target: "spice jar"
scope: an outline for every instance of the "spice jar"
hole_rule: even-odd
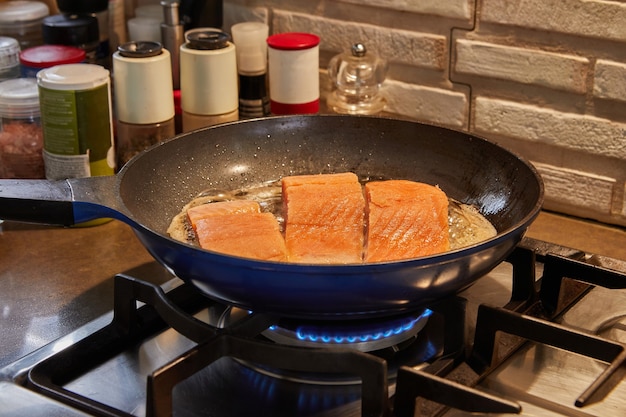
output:
[[[20,47],[18,42],[16,39],[8,37],[0,37],[0,81],[20,77],[20,68],[19,59]]]
[[[41,26],[43,18],[49,15],[49,9],[46,3],[37,1],[16,0],[12,1],[0,2],[0,35],[15,38],[19,43],[22,50],[31,47],[43,44]]]
[[[65,45],[77,47],[84,50],[86,54],[85,62],[93,64],[98,63],[99,31],[98,21],[96,17],[87,15],[70,15],[58,14],[43,18],[42,29],[44,43],[50,45]]]
[[[293,32],[277,34],[267,37],[268,51],[269,82],[271,113],[276,114],[300,114],[317,113],[319,109],[319,48],[320,38],[314,34]]]
[[[115,100],[117,119],[116,154],[117,167],[120,168],[135,155],[153,145],[175,136],[175,115],[170,53],[157,42],[129,42],[118,47],[118,51],[113,54],[113,61]]]
[[[37,83],[35,79],[29,78],[18,78],[0,82],[0,116],[1,120],[0,133],[0,178],[16,178],[37,179],[45,178],[44,165],[42,155],[43,137],[40,119],[40,114]]]
[[[86,15],[96,17],[98,24],[99,44],[96,51],[96,62],[110,69],[111,60],[110,53],[109,28],[109,12],[108,8],[109,4],[109,0],[56,0],[57,6],[60,12],[66,15]]]
[[[110,78],[108,70],[101,66],[92,64],[64,64],[41,70],[37,74],[42,124],[44,132],[44,155],[46,178],[52,180],[114,174],[115,163],[114,158]]]

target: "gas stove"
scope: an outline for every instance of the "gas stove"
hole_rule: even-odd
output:
[[[506,260],[464,292],[422,310],[391,317],[344,321],[300,321],[241,309],[216,302],[175,278],[160,287],[124,274],[115,277],[114,311],[0,370],[0,409],[4,415],[27,416],[232,416],[258,415],[279,416],[459,416],[463,415],[620,416],[626,413],[625,351],[626,337],[626,262],[525,238]]]

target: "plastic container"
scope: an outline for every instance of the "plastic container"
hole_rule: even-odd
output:
[[[10,1],[0,2],[0,35],[14,38],[18,41],[21,49],[23,50],[27,48],[43,44],[43,40],[41,26],[43,18],[49,15],[49,8],[45,3],[37,1],[14,0]]]
[[[44,18],[42,24],[42,30],[44,43],[50,45],[63,45],[76,47],[84,50],[86,55],[85,62],[92,64],[96,63],[98,58],[97,54],[100,43],[99,40],[99,29],[97,17],[86,15],[69,15],[57,14]]]
[[[38,82],[42,124],[44,131],[44,155],[46,178],[52,180],[114,174],[115,167],[113,141],[111,94],[109,71],[102,66],[90,64],[65,64],[41,70],[37,75]]]
[[[19,59],[20,47],[18,42],[16,39],[8,37],[0,37],[0,81],[16,78],[20,77],[20,64]]]
[[[219,30],[209,29],[187,34],[187,42],[180,49],[180,75],[182,118],[182,129],[186,132],[207,126],[225,122],[238,120],[238,90],[236,49],[227,34]]]
[[[117,116],[116,159],[118,169],[138,153],[155,144],[175,136],[175,114],[170,54],[159,42],[130,42],[120,46],[113,56],[113,63],[116,112]]]
[[[271,112],[276,115],[291,114],[303,114],[318,113],[320,93],[319,86],[319,46],[320,38],[314,34],[293,32],[273,35],[267,38],[268,50],[268,65]]]
[[[86,54],[84,50],[76,47],[61,45],[42,45],[31,48],[29,48],[20,52],[19,57],[20,72],[22,77],[36,77],[37,72],[43,69],[52,67],[57,65],[77,63],[83,63],[86,58]]]
[[[45,179],[44,164],[42,155],[43,143],[43,136],[41,124],[37,82],[31,78],[19,78],[0,82],[0,178]]]

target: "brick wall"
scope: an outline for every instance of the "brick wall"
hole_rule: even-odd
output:
[[[484,136],[530,159],[542,174],[546,187],[545,208],[615,224],[626,225],[626,26],[626,2],[586,0],[528,0],[521,2],[494,0],[278,0],[274,1],[226,0],[224,30],[239,21],[262,20],[270,24],[272,33],[299,31],[316,33],[321,36],[320,70],[323,97],[331,87],[324,69],[332,56],[359,41],[389,60],[390,67],[384,87],[388,112],[426,122],[439,124]]]

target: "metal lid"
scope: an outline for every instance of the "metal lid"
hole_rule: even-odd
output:
[[[200,50],[214,50],[226,48],[228,45],[231,37],[226,33],[217,29],[206,29],[208,30],[195,31],[191,32],[186,36],[188,44],[187,46],[191,49]]]
[[[267,43],[269,47],[280,50],[300,50],[312,48],[320,44],[320,38],[316,35],[308,33],[294,32],[290,33],[284,33],[272,35],[267,38]]]
[[[118,46],[118,50],[121,56],[129,58],[144,58],[156,56],[162,53],[163,47],[161,43],[152,41],[132,41]]]

